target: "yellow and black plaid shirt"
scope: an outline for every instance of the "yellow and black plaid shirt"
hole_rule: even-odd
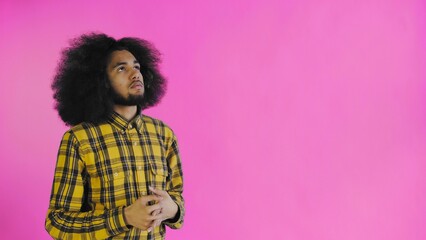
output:
[[[183,182],[181,165],[176,138],[171,129],[160,121],[144,115],[137,115],[130,123],[114,112],[108,123],[98,125],[83,123],[73,127],[65,133],[60,145],[48,213],[46,219],[46,229],[50,235],[56,239],[163,239],[165,232],[165,224],[172,228],[180,228],[183,222],[184,210],[184,203],[182,195],[183,187]],[[141,196],[150,194],[147,186],[153,186],[159,189],[166,190],[179,207],[177,216],[173,219],[165,222],[149,233],[133,227],[127,226],[124,219],[124,207],[128,206]]]

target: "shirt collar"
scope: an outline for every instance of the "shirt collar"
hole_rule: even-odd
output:
[[[122,117],[122,116],[115,112],[113,112],[108,121],[110,123],[121,131],[129,130],[133,128],[137,128],[135,129],[140,133],[142,133],[142,128],[143,122],[141,114],[137,114],[132,120],[128,121]]]

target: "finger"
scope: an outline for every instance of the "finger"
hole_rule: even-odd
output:
[[[157,215],[153,216],[155,215],[149,215],[151,216],[147,216],[145,219],[148,221],[150,221],[150,222],[148,227],[153,225],[154,221],[158,220],[160,217]]]
[[[150,226],[153,226],[156,220],[157,221],[161,221],[165,218],[159,214],[159,215],[153,216],[149,216],[145,219],[152,222],[151,223]]]
[[[154,210],[151,214],[153,216],[155,216],[159,214],[160,212],[161,214],[161,209],[156,209],[158,210]]]
[[[151,215],[147,217],[147,220],[152,221],[158,220],[158,219],[162,220],[163,217],[164,219],[163,215],[159,215],[162,213],[162,208],[155,210],[151,213]]]
[[[148,196],[144,196],[140,198],[143,205],[147,205],[149,203],[147,202],[156,201],[161,201],[163,198],[161,196],[153,195],[146,195]]]
[[[149,215],[153,215],[153,212],[158,210],[159,211],[161,212],[161,208],[162,208],[160,204],[156,203],[158,204],[150,205],[152,206],[147,206],[146,210],[151,214]],[[156,215],[158,215],[157,213]]]
[[[157,227],[158,225],[159,227],[162,221],[161,219],[157,219],[159,220],[155,220],[153,226],[153,228]]]
[[[160,224],[164,219],[165,221],[166,217],[164,213],[162,212],[160,213],[155,216],[152,216],[154,217],[150,220],[156,221],[160,221]]]
[[[149,189],[155,194],[163,197],[168,196],[168,193],[165,191],[158,189],[155,188],[150,186]]]

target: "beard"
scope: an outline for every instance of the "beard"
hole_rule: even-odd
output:
[[[137,94],[139,95],[130,94],[127,98],[121,95],[114,90],[112,90],[112,99],[114,103],[114,104],[118,105],[127,106],[136,106],[134,105],[140,106],[143,104],[144,100],[144,94]]]

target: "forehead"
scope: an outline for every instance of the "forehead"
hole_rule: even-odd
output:
[[[118,63],[122,62],[129,63],[133,63],[137,60],[136,59],[133,55],[133,54],[126,50],[116,50],[118,51],[113,51],[110,56],[109,66],[113,66]]]

